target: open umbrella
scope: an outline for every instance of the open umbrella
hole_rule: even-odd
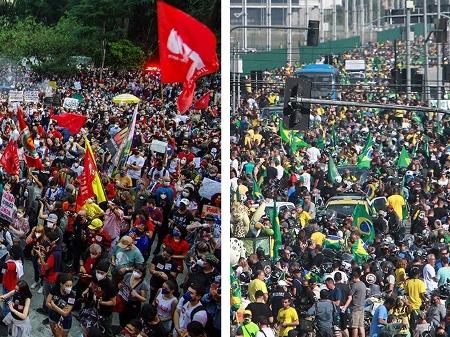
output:
[[[139,103],[140,101],[141,100],[137,97],[133,95],[129,94],[123,94],[113,97],[112,101],[117,104],[124,103]]]

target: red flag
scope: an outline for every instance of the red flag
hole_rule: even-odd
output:
[[[93,189],[93,183],[95,176],[96,168],[96,164],[94,159],[92,156],[90,151],[86,151],[84,161],[84,168],[82,173],[78,179],[80,183],[80,187],[79,188],[76,202],[80,207],[84,205],[86,201],[90,198],[95,197]]]
[[[182,91],[177,98],[177,102],[176,102],[178,110],[182,114],[184,113],[191,107],[196,86],[195,82],[192,81],[190,82],[183,83],[183,86]]]
[[[0,159],[0,166],[2,166],[5,172],[9,174],[10,175],[18,175],[20,171],[20,166],[17,146],[14,141],[11,140],[7,145]]]
[[[28,167],[30,168],[34,167],[43,170],[43,166],[39,155],[36,150],[33,139],[30,133],[27,125],[25,121],[22,109],[20,105],[17,109],[17,114],[18,120],[21,139],[22,145],[24,149],[24,156]]]
[[[59,126],[63,127],[68,129],[70,133],[75,134],[79,133],[81,129],[86,122],[87,121],[87,117],[82,115],[71,113],[63,113],[59,115],[55,115],[51,113],[49,118],[56,120]]]
[[[217,43],[215,35],[209,28],[182,11],[161,1],[157,1],[157,12],[161,79],[162,83],[185,82],[195,81],[202,76],[216,72],[219,68],[219,64],[216,52],[216,47]]]
[[[210,91],[209,91],[203,95],[196,101],[194,105],[194,109],[200,110],[207,109],[209,105],[210,97]]]

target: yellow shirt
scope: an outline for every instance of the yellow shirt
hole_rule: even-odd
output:
[[[255,294],[257,290],[261,290],[264,294],[267,294],[268,292],[266,285],[264,282],[258,279],[255,279],[251,281],[248,286],[248,291],[249,299],[251,302],[255,302],[256,301]]]
[[[408,296],[408,299],[410,303],[413,310],[419,310],[421,306],[422,302],[421,294],[422,294],[426,292],[426,288],[425,284],[422,280],[418,279],[408,279],[405,284],[405,290]]]
[[[387,199],[389,205],[391,205],[396,213],[400,218],[401,219],[403,219],[403,209],[402,209],[406,204],[404,199],[401,195],[395,194],[390,196]]]
[[[396,282],[398,287],[402,289],[404,288],[404,283],[406,279],[406,273],[404,268],[397,268],[395,271],[395,276]]]
[[[311,217],[308,212],[307,212],[303,210],[299,215],[298,213],[298,219],[300,223],[302,228],[304,228],[308,223],[311,218]]]
[[[323,245],[323,241],[324,241],[326,237],[327,236],[322,233],[317,231],[318,232],[314,232],[311,236],[311,240],[315,242],[316,245]]]
[[[282,308],[280,309],[277,316],[277,319],[280,324],[285,323],[291,323],[297,321],[298,321],[298,317],[297,313],[295,309],[291,307],[287,308],[288,309]],[[290,326],[288,327],[280,328],[279,335],[281,337],[283,337],[288,336],[288,332],[294,329],[295,328]]]

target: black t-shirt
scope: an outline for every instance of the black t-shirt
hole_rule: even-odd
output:
[[[274,318],[276,318],[278,314],[279,309],[281,309],[283,305],[282,304],[283,298],[288,295],[288,292],[286,291],[276,291],[274,292],[273,292],[271,297],[269,300],[269,305],[271,305],[272,309],[272,313]]]
[[[162,255],[157,255],[152,259],[151,263],[155,265],[155,270],[159,272],[164,272],[169,278],[173,277],[169,274],[172,272],[176,272],[177,270],[177,265],[172,260],[166,261],[163,257]],[[151,287],[156,288],[160,288],[165,281],[161,278],[154,275],[152,275],[150,282]]]
[[[68,305],[69,305],[73,306],[75,303],[76,295],[74,291],[72,291],[68,294],[64,293],[64,294],[61,293],[60,286],[58,285],[54,285],[50,291],[50,293],[52,296],[52,300],[56,306],[57,306],[61,309],[63,309]],[[56,311],[52,310],[55,314],[59,315]]]
[[[147,336],[158,337],[165,337],[165,335],[161,322],[156,323],[158,324],[153,324],[143,323],[142,332],[146,334]]]
[[[91,294],[95,294],[97,299],[101,298],[104,302],[112,300],[117,294],[117,290],[113,283],[111,279],[106,278],[98,282],[94,277],[92,282],[90,290]],[[101,316],[109,316],[113,313],[113,306],[98,305],[98,311]]]
[[[193,283],[200,285],[205,289],[208,289],[211,284],[214,283],[215,277],[219,275],[219,272],[214,268],[211,272],[207,273],[206,274],[203,270],[196,273],[192,273],[189,278],[187,285],[189,285]]]
[[[26,299],[27,298],[20,293],[21,292],[15,291],[14,296],[13,294],[12,302],[14,306],[14,309],[22,313],[23,313],[25,305]],[[13,317],[14,318],[18,320],[23,320],[20,318],[15,314],[11,312],[11,313]]]
[[[258,323],[259,318],[262,316],[267,317],[271,317],[273,316],[272,312],[267,304],[258,302],[253,302],[249,304],[248,304],[246,308],[246,310],[250,310],[252,313],[252,320],[254,323]]]

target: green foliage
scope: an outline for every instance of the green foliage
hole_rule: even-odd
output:
[[[144,54],[143,50],[134,44],[129,40],[118,40],[120,41],[110,43],[110,49],[111,59],[109,63],[114,67],[120,69],[134,69],[142,66],[144,59]]]

